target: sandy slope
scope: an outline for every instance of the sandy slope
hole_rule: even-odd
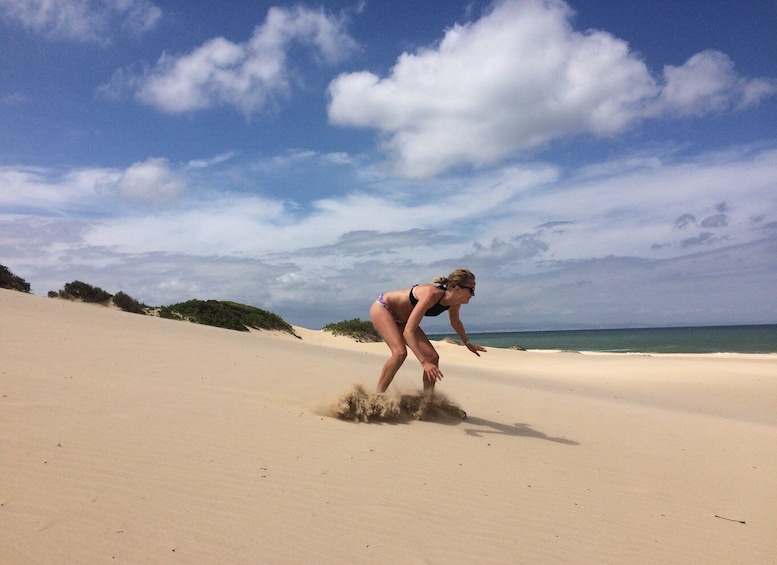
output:
[[[456,345],[439,344],[446,378],[438,389],[469,412],[465,421],[442,415],[365,424],[336,419],[329,408],[358,384],[372,391],[385,355],[383,344],[361,344],[298,327],[299,339],[256,332],[240,333],[0,290],[0,563],[549,563],[776,564],[777,548],[777,356],[634,356],[492,350],[479,359]],[[391,387],[411,395],[420,383],[420,366],[410,358]]]

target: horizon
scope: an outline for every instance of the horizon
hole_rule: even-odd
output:
[[[641,330],[684,329],[726,328],[769,326],[777,326],[777,322],[767,322],[763,323],[750,323],[746,324],[738,323],[707,325],[694,325],[648,326],[620,326],[596,327],[581,325],[562,327],[561,324],[542,327],[506,329],[483,329],[473,326],[468,331],[469,335],[491,334],[566,332]],[[42,295],[31,292],[26,292],[16,289],[0,287],[0,290],[6,290],[14,292],[20,292],[41,298],[58,299],[107,307],[108,304],[87,301],[82,299],[49,294],[60,292],[52,289],[48,295]],[[440,336],[455,336],[455,332],[450,329],[441,329],[439,330],[424,330],[430,338]],[[325,325],[349,320],[331,320],[318,327],[303,326],[289,322],[291,325],[314,331],[322,331]],[[156,309],[171,306],[176,303],[152,305],[142,303],[141,306],[146,309]],[[269,311],[269,313],[277,315],[287,322],[279,312]],[[215,300],[207,298],[203,299],[189,299],[192,300]],[[370,321],[368,315],[366,321]]]
[[[228,6],[155,0],[106,0],[99,9],[86,0],[0,0],[0,261],[42,296],[74,279],[160,306],[195,299],[231,300],[276,313],[295,326],[312,327],[354,318],[369,319],[368,309],[379,293],[427,281],[463,266],[477,274],[478,293],[461,315],[469,331],[505,326],[610,328],[772,325],[777,321],[777,200],[777,4],[772,0],[704,5],[675,0],[660,3],[535,0],[392,2],[332,0],[312,3],[237,0]],[[428,333],[443,333],[448,323],[443,317],[423,324]]]
[[[717,328],[753,327],[768,326],[777,326],[777,322],[773,323],[739,324],[703,325],[651,326],[606,327],[579,327],[532,329],[496,330],[476,330],[468,331],[468,334],[495,334],[530,333],[563,332],[609,331],[632,330],[651,330],[674,329],[694,329]],[[455,335],[455,331],[442,332],[427,332],[429,336],[451,335]]]

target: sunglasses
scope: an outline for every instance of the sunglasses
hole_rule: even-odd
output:
[[[457,285],[461,288],[463,288],[469,290],[470,294],[473,295],[475,294],[475,287],[466,286],[462,285]]]

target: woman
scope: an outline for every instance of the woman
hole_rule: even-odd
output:
[[[439,355],[420,326],[423,316],[436,316],[448,310],[451,325],[468,349],[476,355],[486,351],[482,346],[472,344],[468,339],[463,325],[458,315],[462,304],[467,304],[475,294],[475,276],[467,269],[456,269],[447,277],[438,277],[433,284],[418,284],[409,289],[392,291],[382,294],[371,306],[370,313],[372,324],[391,350],[391,356],[383,367],[377,386],[378,393],[385,392],[407,356],[408,345],[423,367],[423,386],[425,392],[432,393],[436,382],[442,379],[443,375],[438,366]]]

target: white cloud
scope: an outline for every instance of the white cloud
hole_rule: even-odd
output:
[[[296,241],[284,232],[283,223],[289,221],[282,202],[254,196],[242,196],[234,194],[223,194],[215,198],[191,201],[180,207],[154,211],[144,215],[124,216],[108,219],[95,224],[92,230],[83,237],[90,245],[111,248],[121,253],[137,254],[150,253],[167,253],[198,256],[247,256],[258,257],[275,250],[288,250],[294,247]]]
[[[441,179],[419,183],[381,178],[298,209],[291,202],[238,191],[218,168],[185,166],[177,170],[163,159],[148,159],[125,169],[80,169],[59,173],[42,169],[0,168],[0,257],[13,271],[33,283],[35,292],[44,292],[77,278],[113,291],[120,289],[152,305],[196,297],[232,299],[270,308],[297,323],[319,324],[366,314],[366,305],[379,291],[442,274],[461,264],[477,273],[481,290],[468,318],[509,325],[510,316],[498,303],[501,299],[536,320],[568,308],[575,316],[604,321],[628,311],[629,300],[638,292],[640,303],[659,305],[668,292],[680,292],[695,271],[709,277],[704,297],[688,297],[688,304],[697,305],[715,295],[714,280],[753,292],[776,267],[773,259],[747,250],[771,250],[766,241],[777,236],[773,183],[777,176],[777,148],[746,149],[682,159],[669,153],[648,160],[638,155],[566,172],[540,162],[531,167],[511,167],[458,179]],[[160,207],[127,207],[126,194],[155,202],[159,183],[178,199]],[[323,287],[350,290],[333,300],[319,301]],[[733,290],[723,307],[733,312],[739,303]],[[179,181],[194,189],[178,192]],[[743,273],[741,284],[734,279],[737,268]],[[585,289],[599,289],[597,297],[586,294]],[[724,260],[727,247],[739,246]],[[597,306],[611,308],[598,317]],[[762,314],[748,309],[750,320]]]
[[[733,61],[726,55],[717,51],[708,50],[694,55],[683,65],[679,67],[667,65],[663,71],[664,83],[661,92],[652,110],[655,114],[674,113],[682,115],[701,115],[733,109],[741,109],[756,104],[763,98],[777,93],[777,81],[764,79],[747,80],[738,76],[735,71]]]
[[[162,158],[150,158],[145,161],[135,163],[123,171],[111,168],[84,168],[61,172],[43,168],[0,166],[0,205],[9,209],[23,210],[34,209],[46,215],[80,214],[82,210],[92,209],[97,214],[123,206],[115,197],[138,204],[147,205],[158,205],[172,202],[184,194],[187,184],[186,178],[171,168],[167,160]]]
[[[644,167],[625,170],[593,177],[586,174],[568,176],[549,191],[536,191],[524,200],[518,201],[505,213],[519,219],[519,225],[529,233],[531,226],[551,221],[568,221],[564,233],[555,235],[545,232],[542,238],[551,245],[547,258],[558,260],[572,260],[610,255],[667,258],[683,255],[682,242],[714,228],[717,243],[742,244],[764,236],[752,230],[751,218],[764,211],[774,209],[772,194],[777,172],[777,151],[773,149],[752,152],[706,154],[692,160],[679,161],[669,156],[659,165],[651,162]],[[705,226],[701,226],[702,219],[710,219]],[[725,222],[721,218],[721,210],[725,211]]]
[[[684,66],[665,69],[665,85],[652,77],[642,59],[630,51],[626,42],[603,31],[576,32],[570,25],[572,10],[562,0],[503,0],[479,20],[449,29],[438,46],[401,55],[385,79],[367,71],[342,74],[330,84],[329,120],[336,125],[374,128],[382,133],[383,147],[398,172],[409,177],[427,177],[462,165],[488,166],[515,154],[542,146],[550,141],[579,134],[616,135],[643,118],[667,112],[706,113],[730,107],[741,108],[777,91],[773,82],[761,79],[750,81],[737,76],[729,59],[711,51],[693,56]]]
[[[186,187],[186,181],[171,170],[166,159],[160,158],[150,158],[143,162],[136,162],[123,172],[116,183],[115,188],[120,196],[134,202],[152,205],[167,203],[176,199],[182,194]]]
[[[105,44],[109,43],[113,27],[121,27],[130,32],[138,35],[153,29],[161,18],[162,12],[157,6],[147,0],[0,0],[0,11],[5,18],[20,24],[25,28],[53,39],[61,39],[83,43],[92,43]]]
[[[190,169],[202,169],[211,167],[231,160],[237,153],[233,151],[228,151],[210,158],[204,159],[195,159],[188,162],[186,166]]]
[[[326,13],[298,6],[291,8],[271,8],[264,23],[256,27],[252,36],[246,43],[235,43],[223,37],[213,38],[185,55],[163,54],[154,67],[139,75],[127,69],[117,70],[111,82],[101,87],[102,93],[113,96],[127,90],[134,91],[139,101],[169,113],[180,113],[194,111],[220,105],[234,106],[246,114],[256,112],[277,98],[287,96],[291,88],[294,72],[288,51],[296,47],[306,47],[313,59],[329,64],[339,62],[354,50],[355,43],[345,30],[345,20]]]
[[[78,169],[61,173],[42,169],[0,168],[0,213],[82,218],[92,223],[84,235],[84,242],[90,246],[109,247],[123,253],[178,253],[196,256],[216,255],[294,260],[299,253],[301,268],[314,256],[327,264],[340,246],[353,245],[357,232],[361,241],[374,240],[377,254],[394,252],[384,247],[385,235],[421,232],[438,239],[433,247],[420,237],[416,252],[455,257],[478,247],[482,253],[504,254],[507,245],[526,250],[547,248],[542,260],[573,260],[610,255],[656,257],[671,257],[683,254],[681,242],[710,231],[734,245],[763,237],[761,227],[777,221],[773,214],[773,189],[777,171],[777,150],[758,150],[707,154],[692,160],[678,160],[670,154],[660,159],[623,158],[617,163],[566,171],[544,164],[510,167],[465,179],[427,181],[420,192],[419,184],[382,179],[345,191],[343,195],[314,200],[301,207],[292,202],[245,192],[221,171],[189,166],[175,169],[163,158],[151,158],[124,169]],[[150,205],[127,208],[126,201]]]
[[[45,215],[59,215],[91,207],[101,211],[101,196],[105,188],[115,183],[120,174],[117,170],[105,168],[77,169],[60,174],[45,168],[19,167],[0,167],[0,205],[10,209],[34,209]]]

